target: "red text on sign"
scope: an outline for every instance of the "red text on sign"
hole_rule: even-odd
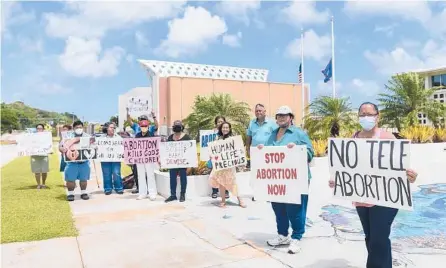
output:
[[[259,179],[297,179],[297,169],[295,168],[272,168],[268,169],[258,169],[257,171],[256,178]]]
[[[268,195],[286,195],[286,185],[273,185],[269,184],[268,187]]]
[[[281,152],[282,153],[266,153],[265,156],[265,163],[269,164],[270,163],[282,163],[285,157],[285,153]]]

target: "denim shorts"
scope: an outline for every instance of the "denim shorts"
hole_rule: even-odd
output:
[[[90,166],[88,161],[84,162],[70,162],[66,163],[65,172],[64,170],[65,176],[65,181],[73,182],[77,180],[81,181],[85,181],[89,180],[90,176]]]

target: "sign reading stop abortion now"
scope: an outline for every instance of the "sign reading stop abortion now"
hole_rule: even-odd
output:
[[[250,151],[251,161],[251,185],[253,185],[254,196],[259,200],[282,203],[301,204],[301,194],[308,194],[308,175],[307,148],[303,145],[297,145],[292,148],[288,148],[283,146],[266,146],[261,149],[252,146]]]
[[[230,137],[223,140],[219,140],[209,143],[209,154],[211,158],[213,169],[217,170],[221,170],[233,168],[239,166],[243,166],[247,164],[246,151],[241,136],[233,136],[235,137]]]
[[[406,174],[406,170],[410,162],[410,140],[404,140],[360,139],[329,139],[329,166],[331,178],[335,180],[335,186],[333,190],[333,195],[341,199],[406,210],[413,210],[413,205],[410,184]]]
[[[160,150],[159,151],[160,145],[160,137],[152,137],[148,138],[126,138],[123,143],[124,147],[124,160],[126,164],[154,164],[158,163]]]

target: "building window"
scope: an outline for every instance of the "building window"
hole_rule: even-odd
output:
[[[441,77],[441,85],[444,87],[446,87],[446,74],[442,74]]]
[[[424,118],[423,120],[423,124],[426,124],[426,120]]]
[[[436,94],[434,94],[434,99],[437,99],[438,97],[438,95]]]
[[[441,75],[434,75],[436,76],[432,76],[432,87],[439,87],[441,84]]]
[[[439,98],[443,99],[441,98],[444,98],[444,94],[440,94],[439,97]]]

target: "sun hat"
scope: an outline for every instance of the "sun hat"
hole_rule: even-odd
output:
[[[294,117],[294,115],[290,107],[288,106],[282,106],[278,108],[276,112],[276,116],[279,115],[289,115],[293,117]]]

